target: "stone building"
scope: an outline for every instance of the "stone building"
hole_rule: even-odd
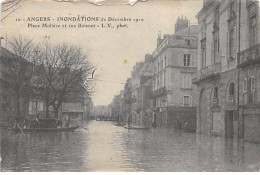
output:
[[[153,118],[154,126],[161,127],[172,127],[176,128],[185,124],[187,129],[194,130],[196,129],[196,104],[197,106],[196,86],[192,85],[192,76],[196,71],[197,47],[197,25],[188,26],[188,19],[178,19],[176,24],[182,24],[184,25],[180,31],[178,26],[175,30],[178,29],[173,35],[164,35],[162,39],[159,33],[157,43],[157,47],[153,53],[153,90],[154,107]]]
[[[238,18],[240,18],[240,26],[238,32],[240,33],[239,37],[238,54],[237,60],[238,74],[239,78],[238,80],[239,88],[238,86],[239,114],[239,136],[247,141],[260,142],[260,34],[259,30],[260,26],[259,9],[259,1],[250,0],[248,1],[243,0],[245,1],[241,1],[240,8],[241,13],[236,13]]]
[[[129,117],[131,117],[131,105],[132,95],[131,84],[131,80],[129,77],[126,81],[126,83],[124,87],[123,93],[122,106],[123,104],[122,109],[122,111],[123,115],[121,120],[122,122],[120,123],[125,124],[126,124],[128,120]]]
[[[257,78],[257,67],[255,63],[251,68],[246,62],[251,59],[260,58],[253,54],[257,52],[257,42],[259,39],[257,32],[259,25],[258,11],[259,7],[257,2],[242,0],[241,1],[229,0],[220,1],[206,0],[201,11],[196,15],[199,23],[198,44],[198,71],[196,75],[193,79],[193,83],[197,84],[199,96],[199,104],[197,110],[197,132],[206,135],[218,135],[229,138],[242,138],[245,131],[245,138],[250,138],[252,133],[259,132],[259,124],[257,116],[257,106],[253,109],[248,110],[249,105],[257,104],[257,94],[255,93],[258,86],[256,82]],[[253,95],[255,103],[248,103],[248,99],[252,100]],[[255,134],[259,138],[259,134]],[[250,50],[251,47],[255,49]]]
[[[19,103],[20,113],[20,117],[25,117],[28,113],[29,100],[28,95],[29,87],[27,86],[22,89],[21,88],[19,102],[18,101],[16,97],[16,93],[14,91],[14,85],[15,83],[19,83],[17,79],[10,71],[12,71],[15,67],[19,67],[19,65],[23,62],[28,65],[29,63],[25,60],[22,58],[18,58],[17,55],[6,49],[1,47],[0,56],[0,122],[7,122],[12,120],[16,117],[18,117],[17,102]],[[8,67],[12,65],[9,64],[14,64],[13,68]]]
[[[146,111],[149,106],[147,106],[147,103],[150,103],[150,97],[152,97],[148,95],[149,93],[149,83],[146,82],[151,78],[152,78],[152,65],[153,67],[152,60],[152,56],[148,54],[145,55],[145,60],[144,62],[140,62],[135,65],[131,75],[132,95],[131,116],[132,125],[137,126],[143,127],[147,127],[152,124],[149,124],[149,119],[147,111]]]

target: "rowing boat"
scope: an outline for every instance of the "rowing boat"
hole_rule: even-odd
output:
[[[22,130],[18,128],[11,128],[10,130],[14,131],[15,132],[28,132],[26,133],[31,132],[68,132],[76,130],[76,129],[80,127],[78,126],[73,126],[73,127],[57,128],[32,128],[22,129]]]

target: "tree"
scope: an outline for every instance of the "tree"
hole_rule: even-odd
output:
[[[21,117],[21,106],[20,108],[21,101],[21,97],[26,95],[27,94],[28,96],[28,92],[29,86],[33,71],[32,67],[31,60],[33,53],[33,45],[32,40],[20,36],[18,37],[13,37],[10,42],[10,45],[12,53],[10,51],[8,55],[3,55],[5,58],[6,74],[8,75],[8,79],[15,98],[15,102],[16,106],[17,117]]]
[[[88,84],[87,75],[91,73],[95,69],[91,65],[87,59],[87,56],[83,53],[81,48],[75,46],[71,46],[67,44],[61,44],[54,46],[49,44],[45,44],[40,50],[40,54],[41,53],[37,59],[36,64],[39,68],[38,70],[40,74],[38,78],[42,81],[44,92],[42,96],[45,102],[46,111],[45,111],[47,119],[49,116],[49,107],[52,106],[54,111],[55,117],[58,118],[58,113],[62,103],[67,100],[71,100],[75,96],[79,95],[84,96],[82,95],[89,90],[85,88]]]

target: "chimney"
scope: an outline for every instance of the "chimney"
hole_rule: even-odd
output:
[[[157,42],[157,47],[161,44],[162,40],[161,35],[161,30],[158,35]]]

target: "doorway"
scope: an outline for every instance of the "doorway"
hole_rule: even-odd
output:
[[[226,138],[233,138],[234,136],[234,131],[233,120],[234,116],[233,113],[234,115],[233,111],[226,111],[225,122],[225,134]]]

